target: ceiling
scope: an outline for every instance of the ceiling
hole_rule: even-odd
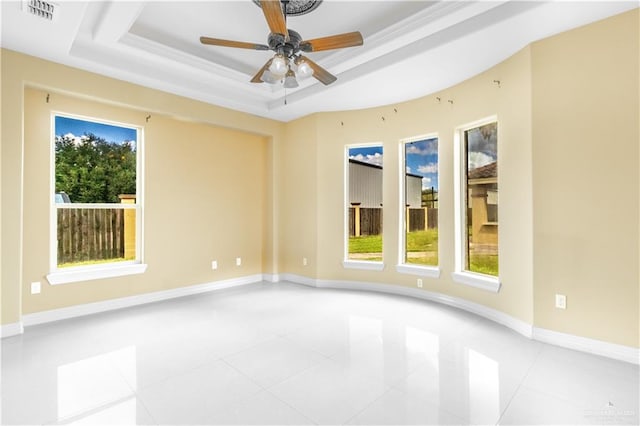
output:
[[[364,1],[324,0],[316,10],[306,15],[287,18],[288,27],[301,33],[304,40],[358,30],[364,37],[364,46],[307,54],[310,58],[339,78],[333,85],[325,86],[312,78],[303,81],[296,90],[248,82],[273,53],[204,45],[198,39],[203,36],[266,44],[269,30],[261,9],[250,0],[218,1],[53,1],[57,5],[54,19],[50,21],[25,13],[22,1],[1,1],[2,27],[2,47],[93,72],[217,105],[281,121],[288,121],[314,112],[363,108],[396,103],[440,91],[489,68],[536,40],[638,7],[638,1],[615,2],[537,1]]]

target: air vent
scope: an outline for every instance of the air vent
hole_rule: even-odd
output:
[[[58,4],[53,3],[41,0],[23,0],[22,4],[23,10],[27,13],[47,20],[52,22],[56,20],[59,9]]]

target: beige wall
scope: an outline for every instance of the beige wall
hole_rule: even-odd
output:
[[[21,311],[21,297],[20,284],[21,280],[22,218],[22,79],[11,80],[12,67],[6,51],[2,50],[1,74],[2,78],[2,109],[1,148],[2,174],[0,198],[2,199],[2,215],[1,219],[2,239],[2,264],[0,280],[2,299],[2,324],[16,323],[20,321]]]
[[[533,115],[534,215],[535,237],[534,254],[535,326],[637,347],[639,343],[639,226],[639,122],[638,118],[639,52],[638,11],[637,10],[533,44]],[[567,310],[554,309],[555,293],[567,294]]]
[[[395,269],[399,256],[400,213],[398,209],[400,172],[398,168],[400,139],[435,133],[439,136],[439,222],[441,273],[440,279],[424,279],[424,289],[464,298],[499,310],[527,322],[533,321],[532,290],[532,237],[531,188],[530,49],[526,49],[487,72],[443,92],[413,101],[372,109],[319,114],[318,159],[318,236],[318,278],[385,283],[416,287],[417,276],[397,273]],[[502,291],[496,294],[454,283],[451,277],[454,267],[453,135],[456,127],[497,114],[499,122],[499,147],[501,206],[500,250]],[[384,153],[383,195],[383,245],[385,269],[381,272],[344,269],[341,264],[344,247],[344,165],[346,144],[382,142]],[[501,79],[501,88],[493,83],[494,79]]]
[[[2,283],[2,248],[4,244],[2,237],[2,196],[0,196],[0,284]],[[0,287],[0,325],[11,322],[10,320],[5,322],[4,306],[3,301],[3,294],[1,286]],[[1,144],[2,136],[2,119],[0,119],[0,192],[2,189],[2,142]],[[4,117],[2,115],[2,84],[0,84],[0,117]],[[0,77],[2,70],[2,54],[0,54]],[[1,11],[0,13],[0,20],[1,18]]]
[[[399,140],[414,136],[437,132],[440,146],[440,279],[424,279],[425,289],[479,303],[542,328],[638,347],[638,324],[640,157],[638,146],[638,10],[538,42],[476,77],[441,92],[412,101],[366,110],[319,113],[285,124],[216,107],[7,51],[2,50],[2,325],[19,321],[21,314],[66,305],[257,273],[291,273],[317,279],[363,281],[415,287],[416,276],[394,272],[399,254]],[[24,84],[54,93],[52,101],[124,117],[124,121],[147,126],[146,259],[150,269],[142,276],[44,288],[39,299],[28,294],[28,283],[47,274],[48,251],[38,235],[48,232],[42,197],[48,197],[46,152],[22,130],[23,119],[41,120],[52,106],[42,105],[41,93],[26,91],[39,113],[23,115]],[[452,282],[454,251],[454,131],[458,126],[494,115],[498,116],[501,292],[494,294]],[[384,271],[344,270],[344,156],[346,144],[380,142],[384,147]],[[251,233],[239,224],[239,193],[257,196],[263,215],[250,220]],[[184,210],[164,193],[166,188],[177,191],[185,189],[192,221],[176,224],[175,217]],[[223,266],[238,255],[245,260],[242,270],[209,271],[209,262],[215,257]],[[553,296],[558,291],[568,296],[567,311],[553,309]],[[245,158],[257,167],[244,178],[238,167]],[[189,150],[182,149],[173,142],[186,134]],[[213,219],[233,222],[229,229],[220,229]],[[191,256],[187,252],[192,245],[198,248]],[[237,187],[224,186],[239,179]],[[169,239],[176,247],[164,247]],[[142,118],[153,115],[148,124]]]
[[[108,299],[228,278],[275,271],[277,225],[275,211],[277,199],[273,181],[274,147],[284,135],[284,124],[164,93],[2,49],[2,324],[17,323],[23,314],[75,304]],[[48,271],[48,192],[49,188],[48,137],[43,141],[38,133],[47,132],[49,121],[42,127],[29,128],[34,134],[23,133],[23,120],[49,120],[49,110],[54,104],[64,110],[115,120],[144,125],[147,140],[145,226],[145,259],[150,265],[145,275],[50,287],[43,277]],[[24,87],[37,87],[51,94],[49,105]],[[43,281],[43,293],[33,297],[28,291],[30,281]],[[258,207],[252,212],[242,204],[251,196]],[[166,188],[181,192],[181,199],[165,197]],[[25,92],[37,99],[32,99],[33,115],[25,105]],[[210,270],[210,260],[219,260],[220,269],[216,272]],[[236,256],[243,257],[243,266],[237,269],[232,263]],[[180,222],[175,219],[186,211],[189,220]],[[238,239],[237,229],[250,230]],[[148,115],[153,116],[147,124],[144,118]]]
[[[247,275],[262,274],[264,198],[267,169],[265,162],[266,143],[264,137],[203,124],[187,122],[153,114],[147,123],[145,113],[52,93],[46,103],[48,92],[28,88],[25,92],[25,145],[24,190],[26,196],[24,202],[23,314],[79,304]],[[49,269],[49,248],[47,241],[50,234],[49,204],[51,147],[50,131],[51,115],[53,111],[101,118],[144,127],[144,262],[149,265],[147,272],[141,275],[54,286],[44,285],[42,294],[30,295],[29,282],[44,281]],[[218,260],[219,269],[212,272],[209,262]],[[242,257],[242,267],[235,266],[235,257]]]
[[[318,142],[317,133],[317,118],[314,114],[287,124],[285,142],[279,146],[279,156],[275,167],[280,173],[278,188],[280,196],[280,204],[278,208],[280,224],[279,256],[279,271],[301,275],[315,278],[317,273],[317,251],[316,242],[320,238],[317,229],[318,204],[317,181],[317,175],[322,168],[318,166],[317,151]],[[308,262],[307,266],[303,266],[303,258],[307,258]]]

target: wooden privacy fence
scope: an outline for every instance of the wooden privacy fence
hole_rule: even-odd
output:
[[[118,208],[58,208],[57,217],[57,236],[58,240],[57,253],[57,260],[58,264],[109,259],[123,258],[125,245],[124,219],[125,215],[124,209]]]
[[[425,210],[421,208],[408,208],[408,224],[409,232],[425,230]]]
[[[418,231],[429,229],[437,229],[438,225],[438,208],[408,208],[408,222],[409,232]],[[427,221],[425,225],[425,220]]]
[[[427,211],[428,220],[428,224],[427,228],[430,229],[437,229],[438,227],[438,209],[436,208],[428,208]]]
[[[357,206],[349,208],[349,236],[380,235],[382,228],[382,208],[362,208]],[[438,208],[407,208],[407,217],[409,232],[438,228]],[[425,218],[427,222],[425,227]]]
[[[349,210],[349,228],[350,236],[355,236],[378,235],[381,233],[382,225],[382,208],[372,208],[350,207]],[[358,222],[356,222],[356,218],[360,218]]]

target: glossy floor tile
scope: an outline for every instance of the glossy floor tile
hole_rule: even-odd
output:
[[[373,293],[311,288],[288,283],[261,283],[26,328],[25,334],[1,340],[1,424],[132,424],[271,424],[275,425],[348,424],[639,424],[639,366],[535,342],[492,322],[460,310],[420,300]]]

